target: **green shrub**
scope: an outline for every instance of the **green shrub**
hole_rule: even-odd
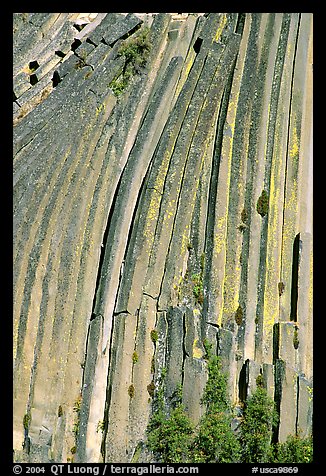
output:
[[[264,380],[262,374],[259,374],[256,379],[256,383],[257,387],[263,387],[264,383]]]
[[[153,356],[151,360],[151,373],[153,373],[154,375],[155,371],[155,357]]]
[[[103,432],[105,428],[105,424],[104,420],[99,420],[99,422],[98,422],[96,431],[97,433],[102,432]]]
[[[182,403],[182,385],[178,386],[168,403],[164,397],[166,369],[162,369],[162,376],[159,384],[156,388],[150,384],[147,389],[153,395],[153,410],[147,430],[147,447],[154,453],[156,461],[166,463],[183,463],[188,462],[203,463],[221,463],[234,462],[257,463],[295,463],[312,461],[312,437],[304,439],[295,436],[290,436],[285,443],[271,444],[273,427],[278,423],[278,417],[273,399],[268,396],[267,391],[263,387],[263,377],[260,373],[256,379],[257,388],[245,404],[241,423],[237,434],[231,429],[232,409],[227,389],[227,376],[222,372],[219,358],[214,354],[212,344],[205,338],[203,344],[206,353],[204,357],[207,362],[208,379],[202,397],[202,402],[205,406],[205,412],[196,428],[193,426]]]
[[[81,394],[75,401],[73,407],[73,411],[78,414],[80,412],[82,401],[82,399]]]
[[[241,213],[241,218],[242,222],[238,227],[239,231],[244,232],[247,228],[248,213],[246,209],[247,208],[243,208],[242,212]]]
[[[243,462],[256,463],[270,462],[272,452],[271,441],[273,427],[277,422],[277,415],[274,402],[267,394],[266,390],[259,385],[255,392],[249,397],[244,409],[240,440],[242,448],[242,456]]]
[[[283,282],[279,282],[278,285],[279,296],[281,296],[283,293],[285,288],[285,284]]]
[[[284,443],[279,443],[275,445],[275,456],[273,462],[280,463],[311,463],[313,460],[313,441],[312,436],[305,438],[301,438],[297,436],[290,435]]]
[[[135,394],[135,389],[133,384],[131,384],[128,389],[128,394],[130,398],[133,398]]]
[[[293,338],[293,345],[295,349],[298,349],[299,345],[299,337],[298,330],[295,326]]]
[[[248,219],[248,213],[246,209],[247,208],[243,208],[242,212],[241,213],[241,219],[244,224],[246,224]]]
[[[161,380],[159,387],[154,396],[153,411],[147,430],[147,446],[154,454],[158,462],[169,463],[173,463],[190,462],[191,448],[193,440],[193,427],[186,413],[181,400],[180,388],[175,392],[173,400],[169,407],[164,400],[164,376]]]
[[[155,345],[158,340],[158,333],[156,329],[152,329],[154,330],[151,330],[150,336],[153,343],[154,343]]]
[[[215,411],[215,405],[210,411],[203,416],[200,422],[198,432],[193,447],[193,461],[199,463],[201,462],[208,463],[212,462],[216,463],[239,462],[241,455],[241,448],[238,440],[231,428],[231,416],[222,412]]]
[[[268,205],[269,207],[268,201],[269,203],[267,192],[264,190],[263,190],[257,202],[257,212],[263,217],[267,214],[268,210]]]
[[[31,417],[30,413],[26,413],[23,418],[23,426],[25,430],[28,430],[30,425]]]
[[[208,364],[207,368],[208,372],[208,379],[204,391],[202,399],[202,403],[206,405],[208,411],[214,406],[214,411],[223,412],[230,410],[230,405],[229,398],[227,394],[227,378],[225,374],[221,372],[221,366],[219,358],[215,355],[214,356],[210,355],[208,359]]]
[[[123,42],[118,51],[118,56],[124,56],[127,64],[132,64],[136,68],[145,66],[151,46],[149,39],[149,28],[145,26],[138,35],[135,35]]]
[[[132,360],[133,364],[137,363],[138,361],[138,356],[137,352],[133,352],[132,356]]]
[[[154,381],[150,381],[152,382],[147,386],[147,390],[151,398],[155,397],[154,396],[155,390],[155,386]]]
[[[193,284],[193,294],[195,298],[197,303],[202,304],[203,302],[204,297],[203,292],[203,283],[202,272],[194,274],[191,277]]]
[[[241,224],[238,226],[238,230],[241,232],[243,232],[247,229],[247,225],[243,224]]]
[[[237,462],[240,460],[241,452],[240,444],[231,428],[231,406],[227,390],[227,377],[221,370],[221,364],[219,359],[212,351],[212,345],[205,339],[203,343],[206,353],[205,357],[207,361],[208,379],[204,391],[202,399],[202,403],[206,405],[206,411],[199,424],[198,430],[193,447],[193,461],[198,462]]]
[[[141,70],[146,64],[151,46],[149,39],[149,28],[145,27],[141,31],[140,33],[131,37],[123,42],[118,51],[118,56],[123,57],[125,61],[121,75],[114,79],[109,85],[116,96],[122,94],[129,84],[131,79],[135,74],[139,74]]]
[[[239,305],[235,314],[235,320],[238,326],[240,326],[242,324],[243,320],[243,310],[241,306],[242,305]]]

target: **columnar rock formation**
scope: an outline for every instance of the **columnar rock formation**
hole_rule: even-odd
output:
[[[275,438],[284,441],[289,433],[306,435],[311,431],[312,415],[312,15],[295,13],[125,14],[21,14],[14,14],[14,448],[16,461],[37,462],[151,461],[151,455],[143,448],[153,397],[162,368],[166,369],[166,398],[182,383],[184,405],[193,421],[197,423],[203,411],[201,399],[207,376],[203,339],[212,341],[227,373],[231,400],[239,407],[254,390],[259,373],[281,416]],[[113,86],[127,66],[120,47],[148,30],[150,49],[145,66],[140,67],[122,93],[116,97]]]

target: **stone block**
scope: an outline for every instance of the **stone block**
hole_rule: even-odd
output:
[[[298,380],[298,405],[297,426],[296,430],[298,435],[303,438],[310,436],[312,434],[313,424],[313,384],[312,380],[309,380],[302,375],[299,375]]]
[[[278,435],[278,440],[281,442],[285,442],[288,436],[296,434],[297,409],[298,393],[298,375],[296,371],[283,364],[283,369],[281,379],[276,379],[276,391],[277,395],[276,399],[276,403],[279,407],[279,413],[280,419]]]
[[[279,358],[286,362],[286,365],[292,368],[296,368],[296,359],[297,349],[299,345],[300,339],[300,330],[295,322],[281,322],[278,324],[279,328]]]
[[[186,411],[192,421],[195,425],[198,424],[200,419],[204,412],[204,406],[201,405],[201,401],[207,380],[206,362],[202,359],[189,357],[187,356],[184,363],[184,370],[183,387],[182,400]]]
[[[133,380],[133,361],[132,357],[135,349],[135,336],[137,321],[137,316],[131,316],[128,314],[120,314],[115,317],[114,332],[114,340],[112,344],[110,368],[108,379],[108,389],[110,396],[110,403],[108,411],[108,436],[106,440],[106,452],[110,461],[124,461],[128,450],[129,434],[128,428],[129,420],[129,407],[131,398],[130,387],[136,383]],[[89,430],[86,447],[88,454],[87,461],[94,461],[100,457],[96,454],[100,451],[100,445],[101,435],[97,435],[95,427],[98,421],[104,417],[104,412],[96,419],[92,419],[93,427]],[[94,417],[97,410],[97,406],[93,405]],[[92,399],[96,398],[93,392]]]
[[[121,38],[127,37],[129,33],[130,34],[138,27],[143,23],[142,20],[132,13],[130,13],[120,22],[115,23],[110,30],[104,32],[103,37],[104,40],[107,44],[112,46],[115,42]]]
[[[179,308],[169,308],[166,315],[168,325],[167,334],[166,359],[166,367],[167,371],[166,378],[166,397],[169,399],[176,390],[178,385],[182,383],[182,377],[183,365],[185,356],[184,351],[184,312]]]
[[[262,367],[263,371],[262,376],[263,374],[263,382],[269,396],[274,399],[275,384],[274,367],[272,364],[267,364],[263,363]]]
[[[14,77],[13,84],[13,90],[15,95],[17,99],[26,91],[31,88],[31,84],[29,80],[29,75],[25,72],[22,71]]]
[[[124,15],[117,13],[107,13],[100,23],[95,26],[97,27],[86,36],[93,44],[99,45],[104,36],[104,35],[108,35],[111,30],[114,29],[117,24],[121,24],[124,19]]]

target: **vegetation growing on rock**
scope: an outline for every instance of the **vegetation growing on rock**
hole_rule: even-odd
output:
[[[128,394],[130,398],[133,398],[135,394],[135,388],[133,384],[131,384],[128,388]]]
[[[23,426],[25,430],[28,430],[30,424],[31,418],[31,417],[30,413],[26,413],[23,418]]]
[[[271,445],[272,431],[278,420],[278,416],[276,412],[274,401],[267,395],[267,391],[259,385],[256,390],[248,399],[245,405],[241,427],[241,433],[240,440],[242,448],[242,461],[250,463],[260,463],[269,462],[271,457]]]
[[[155,344],[158,340],[158,333],[156,329],[152,329],[150,334],[152,342]]]
[[[267,192],[264,190],[263,190],[257,202],[257,212],[263,217],[267,214],[268,210],[269,202]]]
[[[243,318],[243,310],[241,306],[242,305],[239,305],[236,311],[235,316],[235,320],[238,326],[240,326],[242,324]]]
[[[212,346],[206,339],[203,343],[206,353],[205,358],[207,362],[208,379],[203,394],[202,403],[205,407],[205,411],[197,426],[193,426],[182,403],[182,389],[181,384],[177,389],[170,403],[165,400],[165,373],[154,395],[152,415],[147,430],[147,446],[154,454],[157,461],[165,463],[183,463],[187,462],[206,463],[225,463],[229,462],[260,463],[274,462],[283,463],[312,462],[312,437],[304,438],[297,436],[290,436],[285,443],[272,443],[272,433],[278,422],[278,416],[274,402],[265,389],[263,376],[259,374],[256,380],[257,388],[245,403],[238,432],[232,430],[231,423],[234,416],[232,406],[228,396],[226,375],[222,372],[220,360],[212,351]]]
[[[137,351],[133,352],[132,356],[132,360],[133,364],[137,363],[139,358],[137,352],[135,352]]]
[[[195,298],[197,303],[202,304],[204,296],[203,295],[203,283],[202,272],[194,274],[191,277],[193,284],[193,294]]]
[[[124,57],[125,62],[123,68],[122,73],[110,83],[110,87],[116,96],[121,95],[125,90],[129,84],[133,76],[140,73],[142,69],[146,64],[151,46],[149,39],[149,28],[144,27],[138,35],[124,41],[118,51],[118,56]]]

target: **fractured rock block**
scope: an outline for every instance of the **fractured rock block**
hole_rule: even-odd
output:
[[[294,370],[284,364],[281,378],[276,383],[278,395],[280,399],[277,403],[279,406],[279,411],[280,417],[278,437],[280,442],[284,442],[289,435],[296,435],[297,404],[298,382],[298,374]]]
[[[296,430],[299,436],[303,438],[307,437],[311,434],[312,430],[313,420],[313,382],[307,379],[303,376],[299,374],[298,381],[298,405],[297,426]]]

